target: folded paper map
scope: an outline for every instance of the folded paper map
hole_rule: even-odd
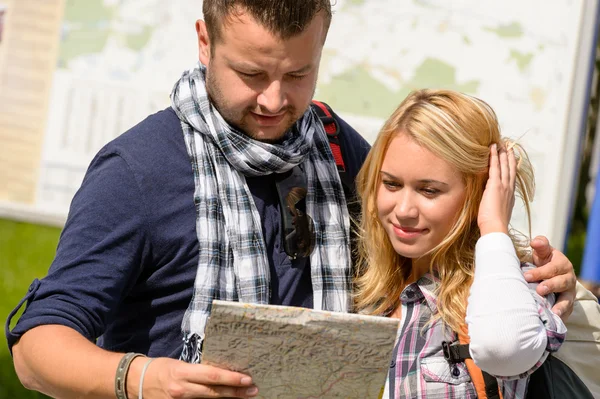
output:
[[[378,398],[384,386],[398,329],[399,320],[380,317],[339,313],[284,306],[247,304],[214,300],[205,335],[202,362],[249,374],[259,389],[259,397],[271,399],[312,398]]]

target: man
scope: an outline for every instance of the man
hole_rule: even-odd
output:
[[[115,370],[123,368],[127,396],[151,398],[252,397],[258,393],[249,376],[174,359],[181,356],[192,363],[199,360],[203,329],[212,298],[290,305],[341,311],[349,310],[350,262],[347,209],[337,171],[320,121],[308,108],[315,89],[319,63],[331,17],[330,0],[204,0],[203,9],[205,20],[196,22],[201,66],[185,72],[172,93],[172,107],[153,115],[102,149],[93,161],[74,200],[49,275],[29,288],[27,309],[8,338],[14,357],[15,369],[24,385],[52,396],[108,398],[115,397]],[[289,253],[283,230],[286,192],[283,187],[300,174],[299,187],[306,181],[307,190],[305,227],[313,223],[315,244],[310,254]],[[551,263],[535,271],[534,279],[554,277],[543,284],[551,291],[568,291],[557,309],[569,313],[574,287],[572,267],[565,257],[541,241],[536,256],[543,258],[537,264]],[[346,123],[339,119],[349,175],[354,178],[370,146]],[[143,357],[135,357],[128,368],[119,366],[125,352],[139,352],[156,359],[149,365]]]

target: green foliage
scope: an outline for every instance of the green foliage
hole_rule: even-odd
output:
[[[596,140],[600,140],[600,137],[595,137],[597,129],[597,123],[599,119],[600,101],[600,79],[595,79],[596,84],[591,89],[591,93],[590,104],[588,110],[587,124],[582,147],[582,159],[579,170],[578,183],[575,195],[575,201],[569,234],[567,238],[566,255],[573,264],[577,275],[580,274],[585,243],[589,214],[589,209],[586,196],[586,189],[590,181],[590,169],[592,157],[593,144]],[[597,72],[600,72],[600,41],[597,48],[595,67]],[[596,192],[600,193],[600,188],[596,187]],[[598,32],[600,35],[600,27]]]
[[[585,230],[571,233],[568,238],[567,241],[566,251],[565,254],[572,264],[573,264],[576,275],[580,274],[583,257],[583,254],[585,246],[586,234]]]
[[[53,258],[60,233],[60,229],[10,221],[0,220],[0,299],[0,319],[4,323],[8,315],[23,297],[27,291],[28,287],[33,280],[44,276]],[[14,371],[11,357],[6,344],[0,345],[0,399],[17,398],[21,399],[44,398],[45,396],[35,392],[25,390],[20,383]],[[12,327],[18,318],[19,313],[13,320]]]

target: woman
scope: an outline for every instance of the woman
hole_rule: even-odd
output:
[[[535,293],[535,287],[526,283],[522,273],[528,267],[529,253],[526,243],[509,230],[510,217],[514,203],[514,189],[523,200],[528,215],[534,189],[533,171],[527,156],[521,147],[501,137],[495,113],[485,102],[457,92],[424,90],[410,94],[384,125],[358,177],[358,190],[362,205],[360,256],[361,272],[356,282],[357,290],[355,301],[358,312],[400,318],[402,322],[384,397],[395,398],[475,398],[477,394],[464,361],[453,363],[445,358],[443,345],[459,341],[456,332],[465,332],[465,323],[471,340],[468,351],[476,365],[496,378],[504,399],[525,397],[528,376],[540,366],[549,353],[558,350],[567,331],[560,319],[550,311],[552,298],[542,298]]]

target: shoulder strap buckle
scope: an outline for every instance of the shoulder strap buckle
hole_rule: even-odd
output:
[[[462,362],[466,359],[470,359],[471,357],[469,351],[469,344],[451,343],[444,341],[442,344],[442,350],[445,358],[448,362],[453,364]]]

